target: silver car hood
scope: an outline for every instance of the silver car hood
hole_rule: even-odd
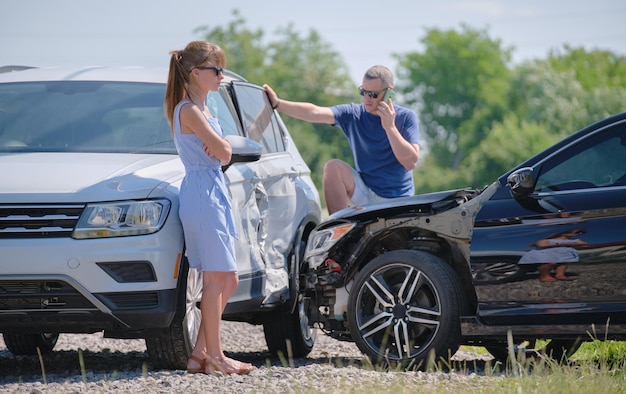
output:
[[[184,175],[184,169],[178,157],[174,155],[154,154],[70,153],[48,152],[50,153],[8,153],[0,154],[0,203],[37,203],[41,202],[78,203],[130,199],[140,199],[149,197],[151,192],[164,180],[181,179]]]

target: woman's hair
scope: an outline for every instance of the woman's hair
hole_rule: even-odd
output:
[[[388,68],[384,66],[380,65],[376,65],[371,67],[366,71],[364,75],[364,79],[371,80],[380,79],[382,84],[384,88],[392,87],[394,84],[394,77],[392,71]]]
[[[171,57],[170,59],[169,70],[164,103],[164,109],[168,122],[172,127],[175,107],[184,98],[186,90],[186,86],[189,81],[190,72],[196,67],[207,65],[211,65],[218,66],[222,68],[226,68],[226,58],[222,49],[217,45],[204,41],[192,41],[182,50],[175,50],[170,52]]]

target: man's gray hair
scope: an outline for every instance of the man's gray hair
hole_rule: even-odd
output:
[[[393,86],[394,82],[394,77],[392,71],[388,68],[382,65],[376,65],[371,67],[366,71],[364,75],[364,79],[371,80],[376,79],[380,79],[384,88]]]

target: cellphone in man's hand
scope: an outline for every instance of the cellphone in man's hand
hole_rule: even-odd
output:
[[[391,98],[393,99],[395,95],[395,91],[389,88],[388,88],[383,98],[383,101],[386,102]]]

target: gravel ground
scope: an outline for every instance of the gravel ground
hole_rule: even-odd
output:
[[[154,370],[149,361],[143,340],[120,340],[103,338],[102,333],[90,334],[61,334],[53,353],[43,357],[44,375],[38,356],[13,356],[0,340],[0,393],[91,393],[98,392],[167,393],[175,392],[248,393],[277,393],[306,392],[327,393],[365,391],[375,385],[386,387],[395,387],[394,391],[414,392],[418,388],[422,391],[429,389],[438,390],[447,387],[458,387],[460,381],[466,390],[481,380],[494,378],[485,377],[484,368],[489,356],[459,350],[452,359],[458,361],[458,372],[388,372],[372,369],[354,343],[337,341],[319,332],[315,346],[309,357],[287,361],[282,361],[270,355],[266,347],[262,327],[233,322],[223,322],[222,337],[224,348],[229,356],[251,362],[259,368],[245,376],[210,376],[202,374],[188,374],[183,370]],[[79,350],[81,350],[85,368],[81,368]]]

